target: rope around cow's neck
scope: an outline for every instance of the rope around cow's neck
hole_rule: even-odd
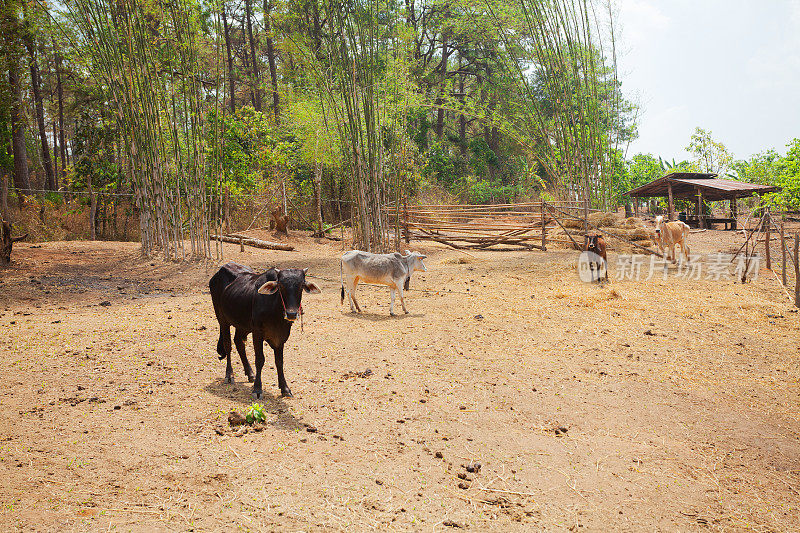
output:
[[[284,299],[282,293],[280,289],[280,285],[278,285],[277,291],[279,294],[284,312],[284,319],[288,321],[288,317],[287,313]],[[303,311],[302,302],[299,306],[299,310],[301,325],[301,333],[304,330],[303,325],[303,317],[304,311]]]

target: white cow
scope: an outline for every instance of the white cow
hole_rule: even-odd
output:
[[[686,243],[690,227],[682,221],[665,222],[663,216],[660,215],[655,218],[655,228],[656,242],[662,255],[665,248],[669,248],[668,260],[675,261],[675,246],[679,244],[683,255],[689,260],[689,249]]]
[[[359,282],[387,285],[390,290],[390,315],[395,314],[393,309],[396,289],[399,293],[403,312],[408,313],[404,301],[403,288],[408,289],[411,274],[415,271],[427,271],[423,261],[428,256],[415,252],[405,251],[405,255],[396,252],[389,254],[377,254],[356,250],[352,250],[343,254],[341,261],[341,273],[342,279],[341,300],[343,304],[345,295],[345,277],[347,286],[348,297],[352,312],[362,312],[355,298],[355,289]]]

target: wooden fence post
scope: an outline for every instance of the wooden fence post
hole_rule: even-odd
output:
[[[542,239],[541,241],[542,251],[546,251],[546,215],[545,204],[544,200],[541,203],[541,209]]]
[[[403,225],[404,237],[406,243],[410,243],[410,234],[408,220],[409,222],[408,207],[406,202],[404,202],[404,221]]]
[[[800,234],[796,233],[795,235],[794,250],[794,259],[795,281],[795,303],[796,307],[800,308],[800,255],[798,255],[798,251],[800,248]]]
[[[780,235],[782,258],[782,283],[785,287],[787,284],[787,280],[786,263],[787,257],[785,241],[785,234],[784,221],[782,218],[780,226]]]
[[[765,238],[766,258],[766,267],[768,270],[772,270],[771,267],[771,250],[770,252],[771,244],[771,227],[772,223],[770,211],[768,209],[766,215],[767,216],[766,239]]]
[[[699,223],[699,228],[703,229],[707,228],[706,220],[705,216],[704,207],[704,203],[702,190],[698,186],[697,191],[697,207]]]
[[[668,195],[668,220],[671,221],[675,220],[675,213],[673,196],[673,192],[672,183],[668,181],[667,183]]]

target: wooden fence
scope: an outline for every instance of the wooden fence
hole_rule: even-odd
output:
[[[776,279],[782,286],[790,300],[794,300],[795,306],[800,307],[800,257],[798,257],[798,248],[800,244],[800,213],[773,212],[770,208],[765,208],[758,217],[749,216],[744,224],[745,242],[736,252],[732,261],[742,253],[747,266],[756,254],[765,262],[764,266],[774,274]],[[742,283],[745,281],[750,268],[746,267],[743,271]]]
[[[556,217],[558,211],[566,209],[575,210],[577,206],[539,202],[485,205],[418,205],[402,207],[402,226],[406,243],[412,239],[437,241],[455,248],[464,249],[484,249],[499,245],[546,250],[548,242],[572,242],[566,235],[548,236],[548,230],[561,226]]]

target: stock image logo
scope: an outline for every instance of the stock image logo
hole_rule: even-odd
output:
[[[578,271],[579,277],[583,282],[588,283],[599,281],[604,279],[608,279],[608,273],[607,264],[603,257],[598,254],[591,251],[582,251],[578,260]]]
[[[757,280],[762,259],[760,255],[746,256],[734,256],[730,254],[716,253],[704,255],[691,253],[686,261],[682,259],[677,262],[673,262],[654,255],[628,254],[618,254],[613,271],[613,280],[648,281],[658,276],[664,281],[670,277],[691,280],[703,280],[718,281],[739,280],[745,277],[750,280]],[[606,278],[608,266],[601,256],[590,251],[585,251],[580,254],[578,262],[578,274],[582,282],[591,283]]]

